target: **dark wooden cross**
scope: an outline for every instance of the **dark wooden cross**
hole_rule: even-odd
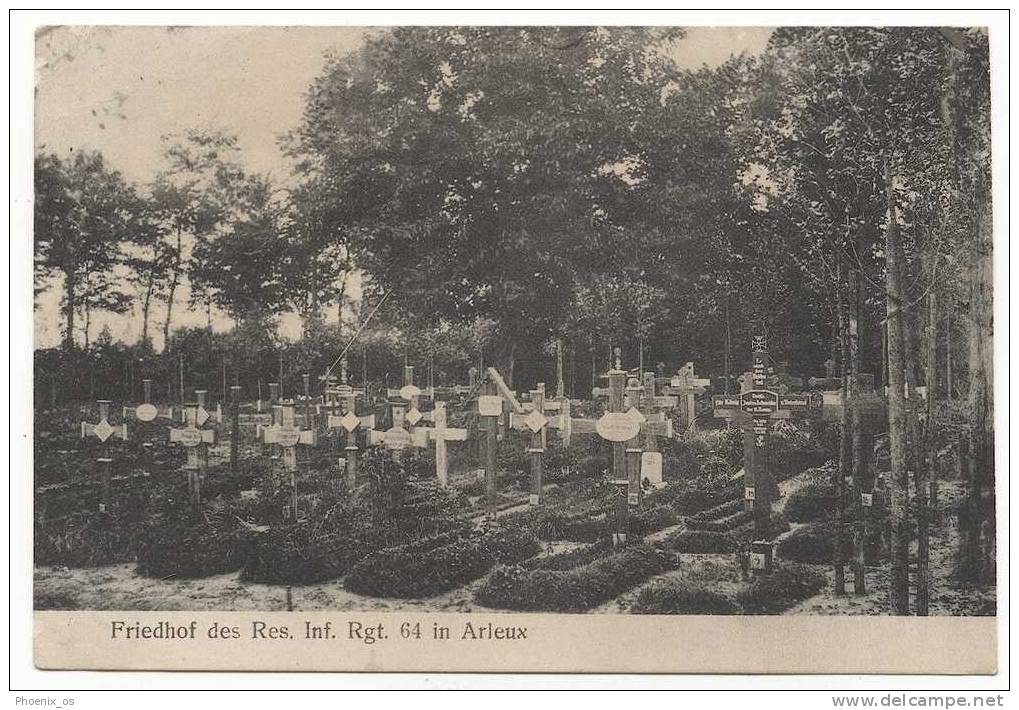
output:
[[[662,390],[664,394],[676,397],[678,402],[679,425],[682,432],[695,427],[696,421],[696,398],[705,393],[710,386],[710,379],[696,377],[694,373],[694,366],[693,362],[687,362],[675,375],[669,378]]]
[[[812,412],[820,413],[822,400],[819,392],[791,393],[780,394],[768,388],[770,376],[769,360],[766,336],[756,334],[752,339],[753,372],[750,381],[742,380],[743,391],[738,395],[714,395],[713,400],[715,418],[724,418],[742,428],[744,435],[744,508],[754,513],[755,535],[759,540],[771,540],[771,506],[777,491],[769,464],[769,433],[772,420],[793,418],[794,413],[806,417]]]
[[[510,420],[510,426],[514,429],[528,432],[530,439],[529,445],[526,451],[531,467],[529,505],[540,505],[543,501],[543,480],[542,459],[546,446],[546,438],[545,434],[549,421],[544,412],[544,401],[545,393],[543,383],[537,388],[530,392],[531,409],[525,413],[511,413]]]

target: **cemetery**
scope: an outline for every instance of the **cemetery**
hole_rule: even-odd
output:
[[[98,152],[69,158],[40,149],[36,163],[37,291],[52,295],[60,341],[34,350],[34,601],[38,610],[415,610],[698,615],[818,614],[995,615],[993,420],[989,350],[990,287],[980,122],[952,113],[984,106],[979,81],[955,82],[943,113],[917,86],[939,72],[969,72],[987,47],[979,33],[859,33],[843,29],[837,41],[867,56],[897,56],[901,77],[875,76],[829,51],[827,34],[776,30],[761,53],[698,69],[676,67],[650,49],[663,38],[649,29],[531,28],[432,28],[382,30],[352,55],[327,60],[314,78],[287,149],[296,167],[287,189],[246,168],[244,153],[232,136],[190,128],[169,141],[152,180],[133,184]],[[857,111],[929,118],[885,139],[899,151],[891,162]],[[931,115],[965,136],[967,150],[941,151]],[[798,88],[819,62],[828,83],[801,97]],[[961,211],[922,197],[934,191],[966,203]],[[817,114],[849,116],[827,127],[813,125]]]

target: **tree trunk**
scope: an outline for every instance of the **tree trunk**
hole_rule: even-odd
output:
[[[960,509],[960,544],[956,572],[961,579],[974,582],[989,582],[995,578],[995,561],[994,556],[995,528],[993,384],[993,282],[990,208],[986,191],[980,190],[977,195],[984,202],[977,216],[977,241],[970,269],[970,285],[969,381],[968,404],[970,418],[969,459],[965,468],[967,472],[965,498]]]
[[[150,272],[143,301],[142,312],[143,317],[141,343],[144,351],[151,350],[149,331],[149,321],[151,309],[151,300],[154,289],[155,279],[155,267],[153,266]]]
[[[862,494],[872,492],[867,467],[871,451],[864,448],[864,442],[869,441],[869,437],[865,439],[863,429],[864,424],[859,407],[855,405],[861,390],[860,381],[861,368],[859,323],[861,310],[860,278],[852,270],[849,275],[849,348],[850,374],[848,382],[849,402],[852,406],[851,412],[853,501],[852,506],[856,521],[853,534],[853,559],[854,595],[862,595],[866,593],[865,547],[869,509],[862,505]]]
[[[173,272],[168,290],[167,301],[167,312],[163,330],[164,340],[163,346],[164,350],[168,347],[172,321],[172,313],[175,297],[175,293],[179,280],[182,261],[182,228],[178,224],[177,231],[177,239],[176,250],[174,258]]]
[[[851,372],[849,337],[849,324],[843,276],[843,259],[839,253],[836,263],[835,291],[840,353],[842,367],[841,390],[842,402],[839,458],[834,481],[835,507],[835,535],[833,561],[834,565],[834,595],[839,596],[845,594],[844,528],[845,512],[845,481],[850,472],[852,464],[851,453],[850,422],[851,394],[849,383]]]
[[[900,282],[900,248],[894,190],[890,171],[886,164],[887,220],[885,232],[887,336],[889,395],[888,399],[891,476],[890,487],[891,491],[890,512],[892,535],[891,609],[895,615],[909,615],[908,565],[910,534],[908,512],[909,484],[906,404],[905,400],[906,344],[903,329],[902,290]]]
[[[73,267],[65,272],[65,324],[64,347],[66,351],[70,351],[74,349],[74,325],[76,304],[76,281]]]

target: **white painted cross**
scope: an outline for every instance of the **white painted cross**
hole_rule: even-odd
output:
[[[184,468],[188,474],[189,494],[193,509],[197,509],[201,499],[201,486],[202,472],[207,460],[207,446],[215,442],[215,431],[200,429],[197,423],[197,402],[185,406],[184,410],[187,423],[186,428],[170,430],[170,443],[180,443],[187,450],[187,460]]]
[[[291,506],[291,512],[295,521],[299,519],[299,514],[296,484],[297,458],[296,447],[300,445],[312,446],[316,444],[316,437],[314,429],[300,429],[296,424],[295,402],[291,401],[281,402],[278,424],[265,430],[263,435],[266,442],[281,447],[284,469],[290,473],[292,501]]]
[[[427,433],[428,440],[435,445],[436,467],[436,472],[439,483],[443,487],[448,486],[448,459],[446,442],[451,441],[466,441],[468,437],[468,429],[447,427],[447,416],[445,402],[436,402],[433,414],[433,427],[420,430]]]
[[[151,403],[151,379],[142,379],[144,393],[142,402],[133,408],[125,406],[122,410],[122,415],[125,419],[132,417],[139,421],[146,422],[150,422],[154,420],[158,417],[173,419],[174,411],[172,407],[161,411],[156,406]]]
[[[124,440],[128,438],[126,422],[119,427],[114,427],[108,422],[110,400],[97,400],[100,412],[100,420],[96,424],[81,422],[81,435],[83,439],[90,435],[94,436],[104,444],[112,437],[116,436]],[[112,459],[106,456],[97,459],[101,466],[100,472],[101,482],[101,495],[99,505],[99,512],[106,514],[111,499],[110,487],[111,478],[110,469]]]
[[[117,436],[123,440],[127,440],[127,428],[125,422],[119,427],[113,427],[109,422],[109,412],[110,400],[97,400],[100,411],[100,419],[98,423],[94,424],[86,422],[81,422],[81,438],[85,438],[89,435],[93,435],[104,443],[112,436]]]

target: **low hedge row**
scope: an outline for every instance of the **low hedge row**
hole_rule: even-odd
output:
[[[495,529],[447,541],[443,538],[437,541],[419,542],[373,552],[354,566],[344,581],[344,586],[354,592],[379,597],[421,598],[436,595],[470,582],[482,576],[495,564],[519,562],[540,552],[540,544],[527,532],[504,529]]]
[[[833,489],[830,483],[818,481],[812,481],[789,495],[784,508],[786,517],[793,522],[812,522],[831,517],[835,513],[836,503]]]
[[[744,506],[743,498],[735,498],[719,505],[697,512],[691,517],[696,520],[714,520],[729,516],[742,510]]]
[[[835,547],[835,540],[831,530],[817,525],[812,525],[799,528],[781,540],[777,547],[776,552],[782,559],[809,564],[828,564],[833,562]]]
[[[676,554],[641,544],[569,570],[526,569],[520,566],[497,567],[475,592],[475,599],[479,604],[493,608],[528,611],[580,612],[592,609],[653,576],[674,568],[679,564]]]
[[[699,554],[722,554],[735,552],[739,546],[738,540],[730,534],[705,530],[684,530],[670,536],[665,542],[668,547],[682,553]]]
[[[240,580],[269,584],[311,584],[340,577],[355,563],[370,552],[371,546],[366,540],[337,533],[319,534],[306,522],[283,527],[273,527],[265,531],[245,531],[243,543],[243,564]]]
[[[687,518],[687,527],[692,530],[701,530],[715,532],[729,532],[752,520],[753,515],[752,511],[741,510],[718,520],[700,520],[692,518]]]
[[[730,615],[739,613],[739,608],[734,601],[723,594],[697,585],[685,580],[668,580],[654,583],[640,590],[630,612],[636,614],[679,614]]]
[[[607,537],[598,542],[580,547],[573,550],[543,557],[536,557],[522,562],[521,566],[526,569],[538,569],[564,571],[585,565],[600,557],[604,556],[611,547],[611,542]]]
[[[817,594],[826,586],[826,579],[824,575],[805,565],[790,564],[777,567],[772,574],[757,577],[737,595],[737,602],[742,608],[744,614],[777,614],[790,608],[799,602]]]
[[[184,579],[199,578],[236,571],[242,567],[244,558],[240,543],[240,533],[235,529],[217,529],[210,526],[204,521],[194,522],[183,520],[164,520],[146,529],[137,552],[137,571],[143,576],[163,579],[168,578]]]

